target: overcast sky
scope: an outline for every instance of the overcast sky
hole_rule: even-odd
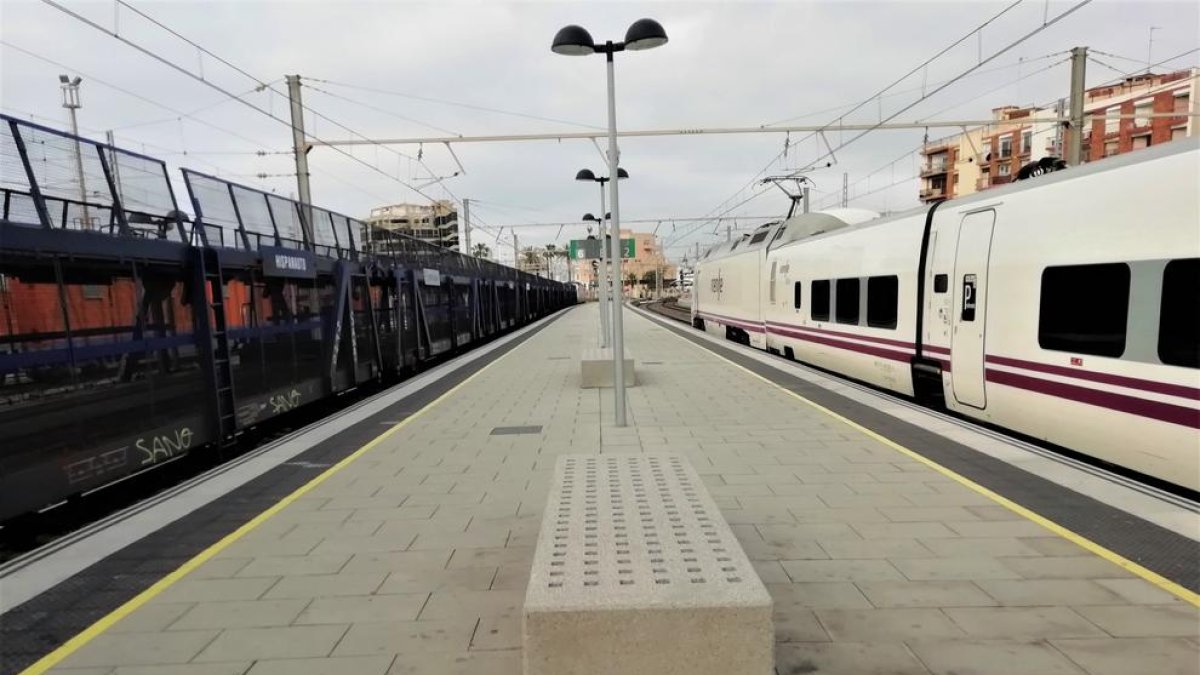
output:
[[[629,23],[644,16],[659,19],[671,39],[662,49],[617,54],[617,115],[621,130],[828,123],[1003,9],[1009,2],[508,2],[150,2],[128,3],[279,90],[285,73],[305,77],[304,102],[313,110],[370,138],[570,132],[606,126],[604,63],[602,57],[562,57],[548,50],[555,31],[570,22],[586,26],[597,40],[620,39]],[[92,138],[114,129],[118,143],[168,161],[286,195],[295,193],[289,129],[41,1],[0,0],[0,107],[9,114],[65,128],[58,73],[83,75],[81,125]],[[1087,66],[1090,86],[1145,67],[1152,25],[1154,62],[1200,45],[1199,3],[1096,0],[896,119],[987,119],[993,106],[1050,102],[1067,94],[1069,74],[1065,51],[1080,44],[1105,53]],[[660,219],[674,258],[725,228],[670,220],[713,215],[763,189],[741,190],[785,148],[785,134],[623,139],[622,164],[633,176],[620,186],[623,219]],[[473,236],[494,245],[498,226],[506,226],[503,249],[511,251],[510,226],[515,225],[523,243],[563,242],[584,228],[518,227],[527,223],[578,222],[582,213],[599,210],[598,188],[571,180],[580,167],[602,172],[602,157],[589,141],[460,144],[454,148],[467,173],[423,188],[431,197],[471,198],[478,225],[492,227]],[[400,183],[420,186],[458,170],[445,146],[428,144],[420,149],[425,166],[395,153],[417,156],[417,146],[359,147],[352,152],[365,166],[324,147],[309,154],[315,204],[362,218],[375,205],[424,199]],[[924,131],[877,131],[837,152],[834,166],[811,171],[817,205],[839,198],[843,172],[850,174],[852,206],[894,210],[916,205],[916,156]],[[894,113],[934,88],[1076,4],[1026,0],[984,30],[893,90],[899,93],[862,107],[846,121],[872,122]],[[239,95],[254,89],[255,83],[110,0],[65,3],[68,8]],[[770,174],[805,166],[825,151],[820,141],[792,133],[787,157],[777,157]],[[781,193],[767,193],[730,212],[743,217],[781,215],[788,206]],[[312,136],[331,141],[354,135],[310,113],[305,121]],[[265,90],[244,99],[286,120],[287,100]],[[1196,66],[1196,52],[1156,70]],[[742,230],[762,221],[748,218],[735,223]],[[853,134],[826,136],[835,146]],[[931,138],[954,132],[932,128]]]

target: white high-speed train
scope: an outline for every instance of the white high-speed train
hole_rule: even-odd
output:
[[[692,309],[693,325],[898,393],[943,403],[948,409],[1194,490],[1200,489],[1200,141],[1189,138],[882,218],[863,210],[841,209],[797,215],[706,251],[697,268]]]

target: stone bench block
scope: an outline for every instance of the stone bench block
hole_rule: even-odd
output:
[[[609,348],[594,348],[584,350],[581,359],[581,388],[610,388],[614,386],[613,350]],[[636,385],[636,375],[634,363],[634,359],[627,349],[623,355],[625,382],[627,387]]]
[[[772,600],[692,466],[679,454],[560,455],[537,543],[523,611],[523,657],[524,675],[769,675],[773,672]]]

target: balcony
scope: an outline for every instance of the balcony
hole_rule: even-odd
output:
[[[935,163],[933,164],[929,164],[923,167],[920,172],[920,177],[925,178],[946,173],[948,169],[946,163]]]
[[[919,199],[925,202],[940,199],[944,199],[946,196],[944,187],[922,188],[919,193]]]

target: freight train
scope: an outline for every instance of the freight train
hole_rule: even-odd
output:
[[[577,302],[575,288],[391,232],[369,232],[357,220],[187,169],[182,172],[193,216],[179,210],[165,164],[152,158],[0,115],[0,452],[0,521],[31,512],[198,451],[211,451],[273,417],[364,385],[396,379],[439,357],[457,352]]]
[[[699,261],[691,316],[697,327],[980,420],[1194,491],[1200,488],[1200,142],[1186,139],[881,218],[853,208],[801,214],[708,249]]]

